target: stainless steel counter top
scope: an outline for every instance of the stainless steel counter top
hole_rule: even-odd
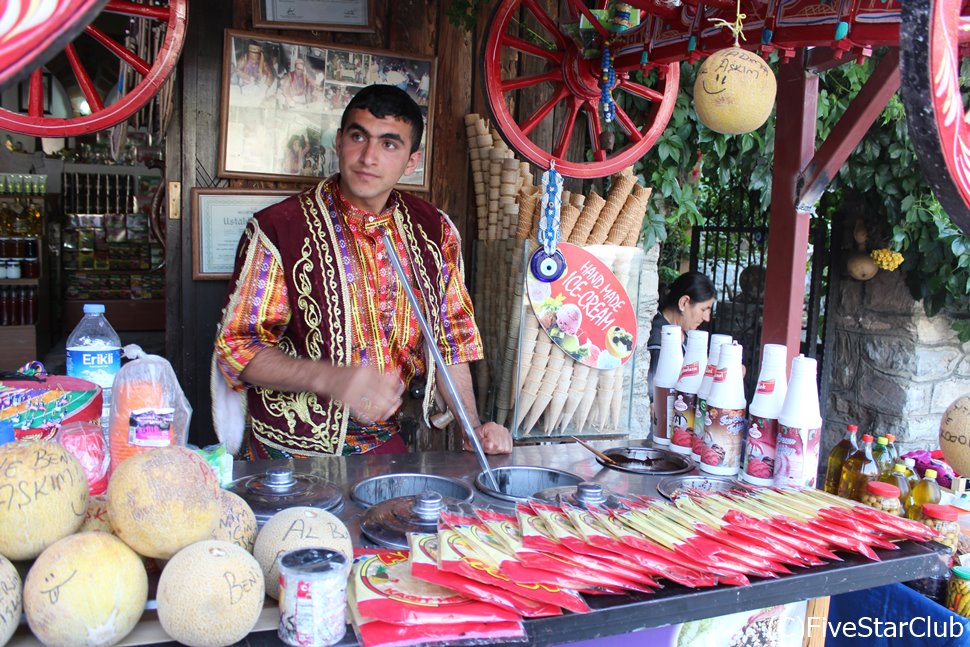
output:
[[[525,621],[531,645],[547,645],[626,633],[644,629],[853,591],[935,575],[945,568],[933,545],[906,541],[895,551],[877,551],[882,561],[874,562],[860,556],[843,553],[844,561],[806,569],[774,579],[763,580],[753,579],[750,585],[741,587],[721,586],[694,591],[669,582],[652,594],[586,597],[593,612]],[[473,486],[475,505],[490,505],[508,508],[509,504],[474,489],[474,479],[481,469],[471,453],[427,452],[407,454],[324,458],[294,461],[266,461],[234,464],[234,477],[263,473],[267,468],[291,465],[295,472],[316,474],[336,485],[344,493],[344,506],[337,514],[348,526],[358,546],[368,544],[360,539],[359,522],[364,509],[349,497],[353,485],[366,478],[394,473],[416,472],[454,477]],[[586,450],[576,444],[552,444],[516,447],[511,456],[489,457],[492,468],[513,465],[550,467],[569,472],[622,493],[656,494],[656,486],[663,477],[634,474],[604,467]],[[275,633],[261,632],[248,636],[245,645],[281,645]],[[593,444],[599,449],[621,446],[623,442],[604,441]],[[340,644],[355,644],[353,632]]]

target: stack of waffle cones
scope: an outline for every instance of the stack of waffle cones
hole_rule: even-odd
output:
[[[524,289],[524,242],[537,239],[542,190],[534,182],[528,163],[518,161],[498,135],[481,116],[471,114],[465,120],[475,192],[479,240],[476,269],[476,310],[489,361],[479,363],[477,377],[482,409],[493,411],[496,422],[517,428],[517,435],[551,435],[559,430],[580,433],[617,431],[621,422],[624,394],[630,391],[623,367],[601,371],[572,360],[543,333]],[[632,258],[640,252],[637,244],[650,190],[640,185],[630,168],[613,177],[605,198],[592,191],[588,196],[564,191],[560,216],[560,240],[581,246],[600,246],[591,251],[613,271],[630,295],[635,295],[638,277],[631,269]],[[493,394],[491,401],[480,395],[487,391]]]

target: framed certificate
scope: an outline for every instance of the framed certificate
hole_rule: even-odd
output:
[[[358,32],[375,32],[374,0],[253,0],[253,28],[318,30]]]
[[[191,192],[192,210],[193,280],[229,280],[234,268],[238,244],[246,225],[254,214],[297,193],[293,190],[260,190],[221,188],[193,188]]]

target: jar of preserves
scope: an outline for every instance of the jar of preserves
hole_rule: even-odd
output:
[[[900,491],[898,487],[889,483],[878,481],[871,481],[866,484],[866,490],[861,499],[862,503],[869,506],[883,511],[896,516],[901,516]]]
[[[38,258],[34,257],[35,258],[25,258],[21,259],[20,268],[21,266],[21,274],[23,278],[39,278],[40,274],[40,264]]]
[[[970,617],[970,567],[960,566],[955,566],[951,569],[952,575],[948,587],[948,591],[946,601],[947,608],[960,615],[966,617]]]
[[[930,503],[924,503],[922,507],[922,517],[919,521],[936,530],[941,535],[934,540],[948,547],[955,553],[957,547],[960,531],[958,522],[959,512],[950,506]]]

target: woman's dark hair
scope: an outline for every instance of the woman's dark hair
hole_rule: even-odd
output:
[[[403,121],[411,126],[412,132],[411,153],[417,152],[423,135],[424,123],[420,108],[414,100],[403,90],[395,86],[379,84],[375,84],[363,88],[353,96],[343,112],[341,120],[341,129],[346,127],[350,112],[355,109],[365,109],[377,118],[393,117]]]
[[[679,300],[685,295],[689,297],[692,303],[701,302],[716,298],[716,290],[709,278],[699,272],[689,271],[681,275],[670,284],[661,302],[661,309],[670,308],[677,309]]]

